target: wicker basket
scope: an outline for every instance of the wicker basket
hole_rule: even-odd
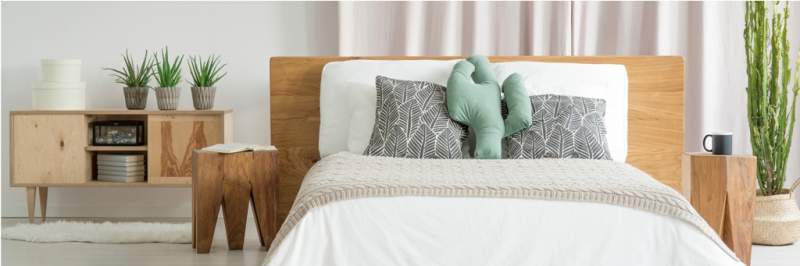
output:
[[[787,190],[785,194],[774,195],[770,196],[756,196],[756,202],[752,238],[753,244],[768,245],[788,245],[798,241],[800,238],[800,210],[791,193]]]

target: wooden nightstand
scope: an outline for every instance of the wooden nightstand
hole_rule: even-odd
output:
[[[271,242],[277,232],[278,226],[277,222],[278,150],[264,151],[255,151],[227,154],[198,150],[194,150],[192,162],[192,211],[193,247],[200,253],[209,253],[220,207],[222,206],[229,250],[243,249],[245,228],[249,203],[253,202],[253,209],[261,246],[266,246]]]
[[[692,205],[698,212],[721,237],[724,242],[733,250],[742,261],[749,265],[751,252],[751,235],[753,223],[755,198],[756,194],[756,158],[749,155],[714,155],[707,153],[684,153],[683,157],[684,193],[689,199]]]

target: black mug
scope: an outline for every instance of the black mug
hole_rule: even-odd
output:
[[[718,155],[732,155],[732,133],[713,133],[711,134],[707,134],[703,139],[702,143],[704,150],[713,154]],[[707,139],[711,136],[711,149],[706,147]]]

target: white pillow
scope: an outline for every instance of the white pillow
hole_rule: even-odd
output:
[[[349,126],[347,142],[347,150],[353,153],[362,154],[369,144],[374,127],[377,104],[377,90],[374,84],[373,85],[351,82],[348,84],[349,90],[349,107],[351,111],[351,118],[349,122]]]
[[[518,73],[524,77],[529,95],[552,94],[586,97],[604,99],[606,103],[606,110],[604,121],[607,131],[607,137],[611,156],[614,161],[624,162],[627,156],[628,92],[628,84],[627,73],[624,65],[600,64],[550,63],[526,61],[494,63],[496,76],[500,82],[513,73]]]
[[[444,86],[454,65],[458,60],[351,60],[349,61],[332,62],[325,65],[322,74],[320,88],[320,117],[319,152],[322,157],[342,151],[348,151],[348,139],[351,117],[354,113],[351,106],[347,101],[350,96],[351,84],[370,84],[373,90],[376,76],[381,75],[397,79],[433,82]],[[368,128],[369,133],[361,135],[366,136],[366,140],[354,141],[359,143],[368,142],[373,127]],[[374,123],[374,115],[370,124]],[[361,154],[362,151],[352,151]],[[372,112],[376,111],[373,106]]]
[[[453,66],[458,60],[353,60],[328,63],[324,68],[321,79],[319,152],[322,157],[341,151],[348,151],[361,154],[368,144],[374,124],[376,103],[375,77],[381,75],[398,79],[427,81],[445,85]],[[500,83],[514,71],[526,78],[525,85],[530,95],[543,94],[548,93],[605,99],[607,107],[605,121],[611,157],[616,161],[624,162],[627,155],[627,105],[628,84],[626,71],[624,65],[596,64],[553,63],[525,61],[492,64]],[[359,98],[360,92],[368,93]]]

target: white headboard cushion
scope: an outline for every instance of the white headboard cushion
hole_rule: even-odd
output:
[[[374,117],[364,114],[375,110],[357,110],[361,108],[374,108],[374,104],[364,104],[364,101],[375,101],[375,94],[368,91],[375,88],[375,77],[381,75],[398,79],[430,81],[439,84],[445,85],[453,66],[459,60],[352,60],[327,63],[322,72],[320,88],[320,117],[319,152],[322,157],[341,151],[363,152],[374,124]],[[613,159],[624,162],[627,154],[627,104],[628,82],[625,67],[621,65],[596,64],[554,63],[519,61],[492,64],[500,82],[512,73],[516,72],[526,77],[526,86],[531,95],[548,93],[606,99],[607,104],[605,121],[608,133],[609,148]],[[357,97],[354,93],[370,93],[364,97]],[[351,122],[354,114],[358,117],[358,121]],[[367,132],[350,133],[354,130]],[[373,121],[362,121],[365,117]]]

